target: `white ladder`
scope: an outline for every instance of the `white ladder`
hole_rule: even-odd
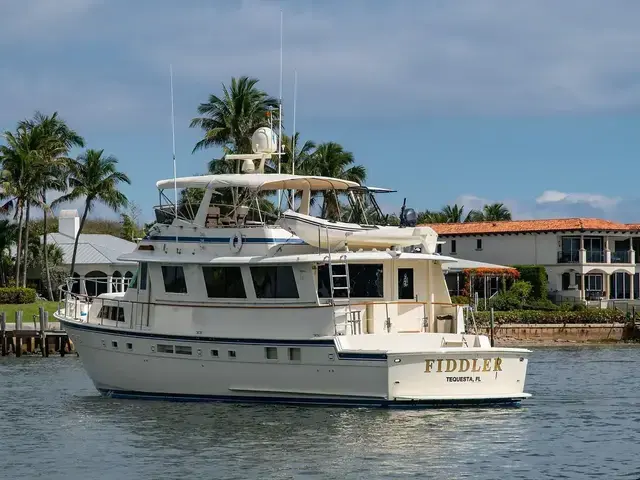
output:
[[[336,306],[343,305],[345,309],[346,324],[350,326],[351,334],[361,333],[360,311],[353,312],[351,307],[350,288],[350,281],[348,260],[346,254],[341,255],[336,263],[332,261],[331,249],[328,236],[328,229],[326,229],[327,233],[327,250],[328,254],[326,258],[328,268],[330,287],[330,294],[331,302],[333,307],[334,327],[337,336],[338,332],[336,321]],[[336,291],[346,291],[346,297],[340,297],[336,300]],[[342,266],[344,269],[343,273],[334,273],[334,266]]]

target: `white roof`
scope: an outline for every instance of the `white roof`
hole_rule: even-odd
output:
[[[205,256],[192,255],[175,257],[161,256],[153,252],[136,250],[130,253],[122,255],[118,259],[125,261],[159,262],[163,263],[172,262],[183,264],[188,263],[229,265],[230,264],[260,264],[303,263],[326,263],[328,253],[273,256],[269,257],[263,256],[221,256],[211,258],[211,254]],[[436,260],[442,262],[456,262],[455,258],[433,254],[411,253],[403,252],[396,256],[394,252],[379,251],[346,252],[333,252],[332,257],[333,261],[337,261],[346,255],[347,261],[381,261],[396,258],[411,260]]]
[[[118,257],[124,253],[133,252],[137,247],[136,243],[125,240],[121,238],[106,234],[80,234],[79,236],[76,260],[76,264],[80,265],[85,264],[131,264],[131,261],[127,262],[118,260]],[[72,259],[74,244],[74,239],[66,235],[59,233],[50,233],[47,237],[49,243],[55,244],[62,250],[63,256],[63,263],[70,265]]]
[[[302,189],[319,190],[326,190],[330,189],[343,190],[353,187],[359,187],[358,183],[329,177],[280,174],[225,174],[223,175],[207,175],[176,178],[175,183],[176,188],[206,188],[210,189],[236,187],[258,190]],[[156,182],[157,189],[174,189],[174,184],[174,178]]]

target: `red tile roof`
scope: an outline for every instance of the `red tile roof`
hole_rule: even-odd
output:
[[[559,231],[626,231],[640,233],[640,224],[627,224],[593,218],[565,218],[560,219],[520,220],[513,221],[450,223],[424,224],[434,229],[440,235],[474,235],[485,234],[518,233],[548,232]]]

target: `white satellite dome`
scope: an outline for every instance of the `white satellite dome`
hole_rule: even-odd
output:
[[[269,127],[259,127],[253,134],[251,140],[253,152],[257,154],[265,153],[268,154],[276,153],[278,143],[276,134]]]

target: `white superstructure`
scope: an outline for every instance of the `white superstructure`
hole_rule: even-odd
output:
[[[174,206],[156,207],[157,223],[135,251],[120,258],[140,265],[126,293],[103,294],[95,298],[67,293],[56,315],[74,342],[87,371],[99,391],[108,396],[249,402],[391,406],[425,406],[482,404],[515,404],[530,395],[523,393],[529,349],[491,348],[488,337],[465,332],[465,307],[451,304],[441,266],[452,259],[433,253],[438,236],[426,226],[413,233],[415,226],[395,227],[341,223],[356,232],[331,230],[333,223],[312,218],[312,200],[329,194],[345,196],[356,205],[364,188],[352,182],[326,177],[262,173],[269,153],[232,156],[246,173],[177,178],[176,188],[202,189],[203,197],[196,209],[181,204],[176,218]],[[296,190],[298,202],[288,207],[298,212],[285,218],[263,211],[262,195],[278,190]],[[285,227],[295,217],[296,222],[308,219],[321,242],[309,242],[311,225],[305,232],[306,242]],[[160,191],[174,187],[174,178],[156,183]],[[405,251],[411,244],[423,247],[420,254]],[[256,135],[269,145],[269,130]],[[383,235],[361,233],[381,229]],[[345,242],[334,241],[343,234]]]

